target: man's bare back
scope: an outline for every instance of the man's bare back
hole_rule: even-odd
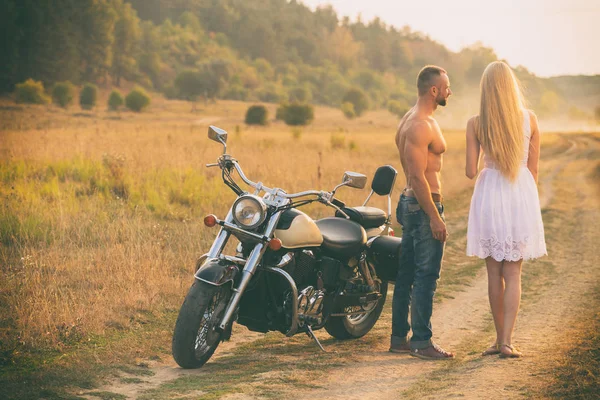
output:
[[[406,189],[412,191],[411,177],[408,164],[411,157],[407,152],[406,146],[407,138],[411,138],[415,135],[426,135],[432,139],[427,145],[427,149],[426,162],[424,174],[430,189],[430,193],[434,193],[441,194],[441,183],[440,176],[443,154],[446,149],[446,142],[436,121],[432,116],[422,115],[418,112],[417,107],[414,107],[401,119],[396,135],[395,141],[399,151],[400,159],[406,179]]]

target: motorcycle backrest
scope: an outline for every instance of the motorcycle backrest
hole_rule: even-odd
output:
[[[372,182],[371,189],[376,193],[381,196],[388,195],[392,192],[397,174],[397,171],[393,167],[389,165],[385,165],[380,167],[377,169]]]

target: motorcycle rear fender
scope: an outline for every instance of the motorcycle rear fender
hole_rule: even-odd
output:
[[[229,282],[233,285],[235,279],[239,272],[239,267],[234,263],[228,260],[213,258],[209,258],[204,261],[195,274],[195,278],[199,280],[215,286],[221,286]]]

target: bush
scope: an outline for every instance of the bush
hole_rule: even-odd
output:
[[[349,102],[346,102],[342,104],[341,109],[343,113],[348,119],[352,119],[356,117],[356,115],[353,104]]]
[[[600,122],[600,105],[598,106],[596,106],[594,110],[594,114],[596,121]]]
[[[48,104],[50,101],[49,97],[45,94],[43,83],[40,81],[35,81],[32,79],[28,79],[24,82],[16,85],[16,103],[43,104]]]
[[[345,143],[345,135],[341,134],[333,133],[330,138],[330,142],[332,149],[339,149],[344,147]]]
[[[343,96],[342,104],[347,102],[352,103],[356,117],[360,116],[365,111],[369,108],[369,101],[367,96],[362,90],[358,89],[351,89]]]
[[[97,87],[90,83],[86,83],[83,87],[80,93],[79,100],[80,105],[82,109],[88,110],[93,108],[96,104],[97,98]]]
[[[151,101],[149,96],[143,88],[139,87],[135,87],[125,98],[125,104],[127,108],[135,112],[140,112],[149,105]]]
[[[314,118],[314,109],[311,105],[305,104],[306,105],[296,104],[283,105],[279,107],[284,109],[281,111],[282,117],[286,124],[293,126],[306,125],[310,124]]]
[[[403,117],[408,111],[410,107],[404,102],[397,100],[389,100],[387,105],[388,111],[389,111],[393,114],[399,117]]]
[[[298,127],[293,127],[291,130],[292,135],[293,139],[298,140],[301,138],[302,134],[302,130]]]
[[[249,107],[246,113],[245,119],[245,123],[249,125],[267,125],[267,120],[268,112],[265,106],[261,105],[254,105]]]
[[[61,107],[65,108],[72,103],[74,95],[74,85],[68,81],[60,82],[55,84],[52,91],[52,98],[53,102]]]
[[[124,104],[124,100],[120,92],[116,90],[112,90],[112,91],[109,96],[108,101],[108,108],[113,111],[117,110],[119,108]]]

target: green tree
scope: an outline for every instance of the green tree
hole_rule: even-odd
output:
[[[349,119],[352,119],[356,117],[356,114],[354,110],[354,105],[349,102],[345,102],[341,105],[341,109],[345,117]]]
[[[61,107],[65,108],[72,103],[74,96],[75,89],[72,83],[68,81],[60,82],[55,84],[52,91],[52,96],[53,102]]]
[[[120,92],[116,90],[112,90],[109,96],[108,101],[108,106],[109,110],[114,111],[118,110],[124,103],[124,101],[123,97]]]
[[[138,71],[136,56],[138,49],[138,43],[141,36],[141,32],[138,18],[136,12],[129,3],[125,3],[121,0],[114,0],[118,17],[115,23],[114,30],[114,40],[112,48],[113,59],[112,62],[111,74],[116,86],[120,88],[121,78],[130,80],[134,80]]]
[[[368,98],[364,92],[359,89],[355,88],[350,90],[343,96],[342,103],[350,102],[354,106],[354,110],[357,116],[361,116],[369,107],[369,102]]]
[[[395,100],[389,100],[387,106],[388,111],[397,116],[401,118],[402,117],[406,114],[410,108],[410,106],[405,101]]]
[[[245,123],[249,125],[267,125],[268,119],[268,112],[265,106],[261,105],[253,105],[248,108],[245,117]]]
[[[44,87],[42,81],[34,81],[33,79],[29,79],[24,82],[16,85],[16,91],[15,96],[17,104],[18,103],[45,104],[49,103],[50,99],[45,93]]]
[[[82,109],[88,110],[94,108],[96,104],[97,100],[97,94],[98,90],[96,86],[90,83],[86,83],[83,87],[80,93],[79,102]]]
[[[144,109],[149,106],[151,101],[150,97],[143,88],[138,86],[131,90],[129,94],[125,97],[125,104],[127,108],[135,112],[140,112]]]
[[[283,106],[284,108],[281,112],[283,119],[287,125],[295,126],[306,125],[310,124],[314,119],[314,109],[312,105],[306,104],[291,104]]]
[[[83,79],[89,81],[95,81],[99,78],[104,78],[109,71],[112,65],[112,56],[114,37],[114,28],[117,17],[117,13],[109,2],[104,0],[89,0],[89,6],[85,8],[80,21],[81,27],[81,40],[82,44],[81,51],[82,60],[84,64]]]

